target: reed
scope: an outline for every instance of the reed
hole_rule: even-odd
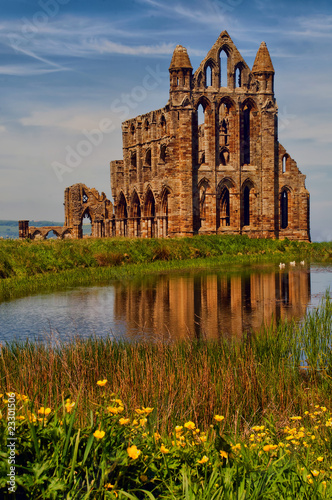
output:
[[[307,314],[302,323],[284,322],[238,341],[221,339],[217,342],[199,341],[130,344],[95,338],[84,340],[77,338],[67,344],[22,342],[13,342],[1,346],[0,384],[0,496],[8,499],[9,450],[5,451],[11,426],[7,422],[8,399],[16,401],[15,482],[19,497],[33,500],[46,498],[125,499],[245,499],[332,498],[332,438],[331,386],[332,374],[332,305],[328,293],[319,308]]]
[[[249,336],[242,341],[231,341],[221,338],[218,342],[208,341],[186,341],[171,343],[125,343],[93,337],[85,340],[77,338],[66,344],[56,342],[51,338],[49,343],[13,342],[1,346],[0,380],[1,393],[11,391],[33,395],[37,405],[43,405],[46,390],[48,395],[48,404],[54,407],[60,404],[63,396],[76,400],[80,391],[80,416],[82,424],[86,423],[91,402],[96,398],[96,380],[106,378],[109,382],[107,391],[120,394],[130,407],[143,405],[156,407],[154,424],[162,431],[169,431],[176,422],[191,417],[202,427],[208,426],[216,409],[227,417],[228,427],[235,433],[245,433],[247,428],[255,422],[272,415],[277,426],[283,424],[284,416],[303,411],[313,399],[324,404],[331,391],[332,361],[331,349],[332,339],[332,307],[328,294],[320,308],[308,314],[301,325],[291,322],[284,322],[264,329],[258,334]]]

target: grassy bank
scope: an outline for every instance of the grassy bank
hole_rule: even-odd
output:
[[[112,279],[121,278],[131,275],[168,269],[202,267],[235,263],[275,262],[292,260],[321,261],[332,262],[332,243],[316,243],[312,244],[285,240],[250,239],[244,236],[198,236],[200,237],[162,240],[154,239],[90,239],[66,241],[42,241],[42,242],[11,240],[0,241],[0,300],[37,291],[55,288],[106,282]]]
[[[71,498],[115,498],[114,490],[122,498],[149,498],[136,489],[144,489],[152,493],[150,498],[257,498],[331,498],[332,434],[331,406],[332,354],[332,305],[328,296],[319,309],[307,315],[302,325],[283,323],[247,338],[245,342],[190,342],[166,344],[120,344],[101,339],[77,340],[70,345],[47,346],[30,343],[13,343],[1,346],[0,393],[14,393],[17,401],[18,473],[22,488],[29,492],[28,498],[56,498],[51,491],[71,492]],[[0,487],[4,488],[8,464],[4,459],[0,471]],[[2,449],[9,430],[3,418],[0,422]],[[5,418],[8,395],[2,401],[2,413]],[[180,433],[175,430],[176,425],[183,426]],[[215,415],[225,417],[216,422]]]

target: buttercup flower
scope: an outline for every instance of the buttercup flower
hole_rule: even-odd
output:
[[[191,421],[188,422],[183,425],[188,429],[192,430],[195,429],[195,424]]]
[[[132,446],[127,448],[127,452],[130,458],[134,459],[134,460],[138,458],[141,453],[142,452],[138,449],[137,449],[136,445],[132,445]]]
[[[43,407],[41,407],[38,411],[38,413],[46,416],[50,414],[52,410],[50,408],[46,408],[46,409]]]
[[[228,456],[228,453],[222,450],[221,449],[220,454],[222,458],[226,458],[227,460]]]
[[[104,431],[96,430],[93,434],[95,438],[100,439],[101,439],[105,436],[105,432]]]
[[[205,454],[200,461],[199,459],[198,462],[198,463],[203,464],[209,461],[209,459]]]
[[[120,418],[119,421],[120,425],[126,425],[130,423],[130,418]]]
[[[169,453],[169,449],[167,449],[164,445],[163,443],[160,448],[160,451],[164,454],[165,454]]]
[[[105,386],[107,382],[107,379],[105,379],[97,381],[97,385],[101,386]]]
[[[217,422],[219,422],[223,420],[224,418],[224,416],[219,415],[215,415],[214,418]]]

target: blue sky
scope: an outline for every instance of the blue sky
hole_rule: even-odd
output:
[[[332,118],[332,6],[329,0],[306,1],[254,0],[109,0],[1,0],[0,41],[0,219],[63,220],[63,194],[66,187],[80,181],[110,195],[109,161],[122,158],[121,123],[124,119],[162,107],[167,103],[169,86],[168,69],[173,50],[177,44],[186,46],[195,70],[225,28],[251,68],[261,40],[266,42],[276,71],[275,89],[279,112],[279,139],[307,177],[306,183],[311,195],[311,231],[313,241],[332,240],[331,152]]]

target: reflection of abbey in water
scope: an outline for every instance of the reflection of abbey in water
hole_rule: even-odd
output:
[[[218,338],[221,334],[241,336],[245,332],[258,330],[263,323],[268,324],[273,320],[288,318],[300,318],[304,316],[310,297],[310,274],[304,270],[293,270],[288,272],[236,275],[217,274],[171,275],[155,277],[149,277],[147,281],[140,284],[136,283],[126,284],[126,288],[120,284],[116,286],[114,313],[116,319],[126,321],[128,333],[139,330],[148,334],[152,334],[157,338],[169,335],[173,338],[198,337],[205,335],[209,338]]]

